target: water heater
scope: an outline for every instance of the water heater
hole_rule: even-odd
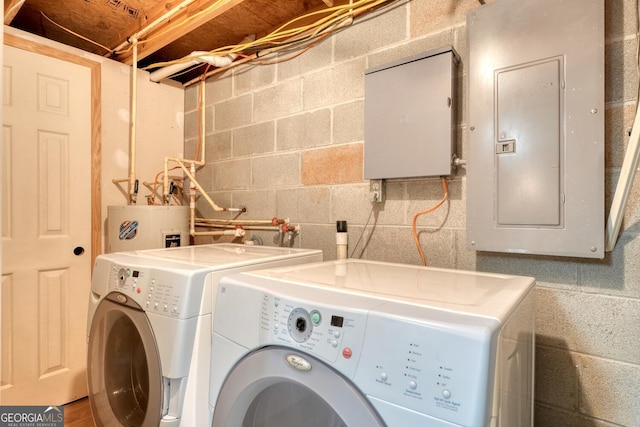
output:
[[[108,206],[108,239],[106,252],[115,252],[183,246],[190,245],[189,226],[189,206],[184,206],[125,205],[123,206]]]

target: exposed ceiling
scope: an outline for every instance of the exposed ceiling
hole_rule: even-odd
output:
[[[247,35],[254,34],[258,37],[264,36],[292,19],[316,10],[322,10],[334,5],[349,4],[348,0],[137,0],[5,0],[5,24],[56,41],[102,56],[110,57],[126,64],[132,64],[131,38],[140,35],[137,51],[138,67],[144,67],[153,64],[182,58],[194,51],[207,51],[240,43]],[[202,65],[172,79],[185,83],[202,73]]]

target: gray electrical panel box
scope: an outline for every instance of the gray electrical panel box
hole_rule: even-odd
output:
[[[451,46],[449,46],[365,70],[365,126],[364,179],[384,179],[450,175],[455,146],[454,131],[454,99],[457,68],[460,58]]]
[[[517,2],[499,1],[474,9],[467,14],[469,56],[468,115],[467,125],[469,150],[467,172],[467,243],[469,248],[479,250],[599,258],[604,254],[604,0],[522,0]]]

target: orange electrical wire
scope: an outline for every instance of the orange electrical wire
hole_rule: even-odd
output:
[[[417,220],[419,216],[430,213],[440,207],[448,198],[448,188],[445,177],[441,177],[441,180],[444,192],[443,197],[437,204],[426,210],[419,212],[414,215],[412,225],[413,237],[420,255],[423,266],[426,266],[426,262],[424,254],[421,246],[419,240],[417,232]]]
[[[57,23],[50,18],[43,12],[41,11],[41,15],[50,22],[61,29],[68,32],[73,35],[92,44],[102,48],[103,49],[104,49],[108,52],[112,52],[112,49],[99,43],[92,40],[61,25]]]

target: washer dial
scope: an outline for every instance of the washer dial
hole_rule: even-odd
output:
[[[301,343],[307,341],[312,334],[313,324],[309,313],[305,309],[297,308],[290,313],[288,320],[288,327],[289,333],[294,340]]]
[[[117,274],[117,284],[119,288],[123,288],[127,279],[130,274],[130,273],[129,269],[124,268],[120,268]]]

